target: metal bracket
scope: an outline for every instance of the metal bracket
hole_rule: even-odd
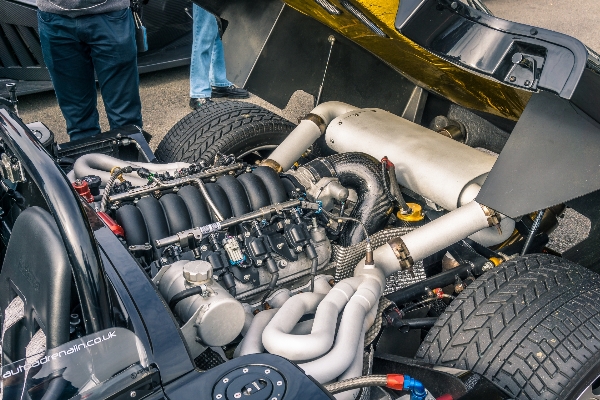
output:
[[[513,66],[509,71],[504,80],[508,83],[528,89],[536,90],[539,80],[538,67],[544,64],[545,58],[517,52],[512,57]]]
[[[10,156],[5,152],[0,156],[1,168],[0,172],[3,179],[7,179],[14,183],[26,182],[25,176],[21,162],[14,156]]]

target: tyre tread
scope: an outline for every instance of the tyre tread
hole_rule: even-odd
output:
[[[545,255],[532,255],[506,262],[485,274],[468,287],[452,302],[427,335],[417,354],[417,358],[436,364],[471,370],[485,375],[520,399],[562,399],[573,389],[573,385],[593,366],[600,361],[600,305],[597,300],[600,296],[600,276],[580,266],[556,257]]]
[[[159,161],[164,163],[178,161],[189,162],[212,161],[217,153],[224,149],[232,148],[235,144],[265,133],[272,135],[286,135],[295,127],[293,123],[259,106],[250,103],[237,101],[220,101],[204,105],[202,109],[194,111],[184,117],[170,129],[158,146],[155,155]]]

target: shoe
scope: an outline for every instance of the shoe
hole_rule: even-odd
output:
[[[189,105],[192,109],[197,110],[208,104],[212,102],[211,98],[190,98]]]
[[[233,85],[226,87],[218,87],[212,86],[212,97],[224,97],[235,98],[240,99],[249,97],[249,92],[242,88],[238,88]]]

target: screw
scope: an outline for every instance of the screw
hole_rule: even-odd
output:
[[[284,245],[283,243],[280,243],[276,245],[277,249],[282,249]]]
[[[265,372],[265,374],[270,374],[271,370],[269,369],[267,369],[263,372]]]
[[[248,368],[244,368],[242,371],[244,372],[242,373],[247,373],[248,372]]]
[[[285,260],[280,260],[279,264],[280,268],[285,268],[287,265],[287,261]]]
[[[262,260],[256,260],[256,264],[257,266],[261,266],[263,262]]]
[[[223,380],[223,384],[224,382],[225,384],[229,382],[229,379],[228,378],[224,378]]]
[[[248,237],[250,237],[250,232],[246,232],[248,231],[244,232],[244,236],[247,238]]]
[[[277,381],[276,385],[277,383],[277,386],[282,386],[283,382],[281,381]]]
[[[514,82],[516,81],[516,77],[514,76],[510,76],[509,80],[510,82]]]
[[[528,80],[527,79],[524,83],[525,86],[529,86],[530,85],[530,81]]]
[[[214,397],[218,400],[222,398],[222,394],[218,394]]]
[[[243,277],[245,281],[248,281],[250,279],[250,275],[244,275],[244,277]]]
[[[137,395],[136,391],[131,391],[130,393],[130,397],[133,398],[135,398]]]
[[[161,266],[162,265],[164,265],[168,263],[168,260],[167,259],[163,257],[163,258],[160,259]]]
[[[297,252],[301,252],[302,251],[302,247],[301,246],[297,246],[296,249]]]
[[[238,392],[234,394],[234,398],[238,399],[241,398],[242,394],[239,392]]]
[[[530,33],[532,35],[537,35],[538,32],[536,28],[531,28]]]
[[[450,6],[451,6],[452,9],[455,10],[458,8],[458,3],[455,1],[453,1]]]
[[[208,247],[206,245],[202,245],[200,248],[201,252],[202,250],[203,252],[208,250]]]

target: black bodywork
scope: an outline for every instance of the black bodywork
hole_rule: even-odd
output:
[[[53,89],[50,77],[45,66],[39,41],[37,10],[34,0],[1,0],[0,8],[0,82],[9,82],[20,81],[18,88],[20,95]],[[168,0],[164,1],[152,1],[143,7],[143,21],[147,29],[149,51],[138,54],[138,65],[140,73],[149,72],[189,64],[191,51],[192,35],[191,3],[186,0]]]

